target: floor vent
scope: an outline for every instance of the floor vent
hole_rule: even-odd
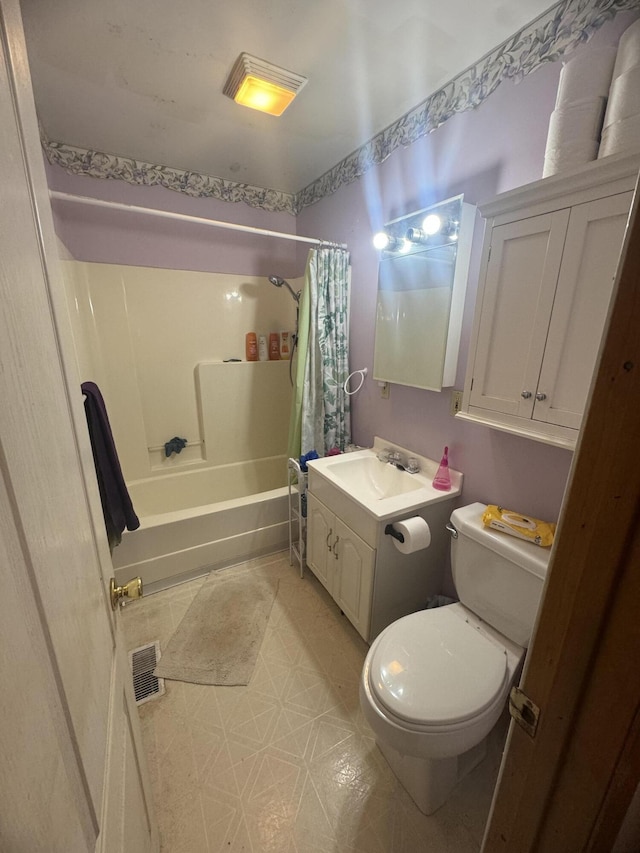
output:
[[[159,641],[154,642],[130,651],[129,656],[133,679],[133,685],[136,702],[138,706],[165,693],[164,679],[157,677],[152,673],[160,658],[160,650]]]

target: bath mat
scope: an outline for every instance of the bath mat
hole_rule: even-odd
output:
[[[236,686],[249,684],[276,594],[278,582],[254,577],[250,571],[239,572],[212,572],[199,591],[163,653],[154,673],[157,677],[200,684]]]

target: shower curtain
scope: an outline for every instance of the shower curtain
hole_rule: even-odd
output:
[[[321,456],[333,448],[344,450],[350,442],[350,411],[349,398],[343,388],[348,375],[348,350],[350,283],[351,273],[349,253],[342,249],[321,247],[309,251],[300,309],[298,337],[298,354],[289,435],[289,455],[295,458],[314,449]]]

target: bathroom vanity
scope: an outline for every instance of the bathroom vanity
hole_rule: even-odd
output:
[[[479,209],[487,221],[478,295],[462,407],[457,417],[562,447],[573,448],[579,431],[606,319],[640,160],[637,156],[615,156],[591,163],[579,170],[547,178],[504,194]]]
[[[452,489],[448,492],[437,491],[430,485],[439,464],[376,437],[374,448],[308,462],[309,473],[307,499],[307,564],[363,638],[369,643],[390,623],[403,616],[425,607],[429,597],[439,593],[449,550],[449,536],[445,527],[462,487],[462,474],[451,469]],[[428,523],[432,540],[428,548],[409,554],[402,553],[395,547],[393,537],[385,532],[386,525],[419,515]],[[377,452],[389,446],[419,460],[420,472],[411,474],[377,458]]]

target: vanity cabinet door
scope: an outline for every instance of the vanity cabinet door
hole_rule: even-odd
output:
[[[335,570],[332,595],[337,604],[365,640],[369,637],[370,616],[375,558],[375,551],[340,520],[335,518],[335,535],[332,541],[332,556],[335,563]]]
[[[327,509],[312,493],[307,492],[307,563],[317,578],[327,589],[332,594],[334,566],[335,562],[331,548],[332,543],[335,537],[334,527],[336,522],[334,514]]]
[[[491,232],[490,251],[481,299],[480,316],[470,398],[470,405],[486,410],[524,418],[532,417],[538,379],[558,277],[570,210],[564,209],[553,213],[534,216],[494,227]]]
[[[535,400],[533,420],[579,429],[593,374],[606,319],[633,193],[627,192],[572,207],[557,288]]]

